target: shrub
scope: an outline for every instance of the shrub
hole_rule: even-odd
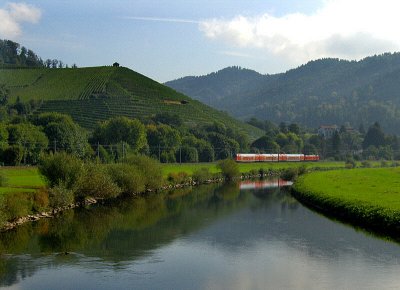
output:
[[[298,168],[288,168],[284,170],[283,170],[280,175],[284,180],[295,180],[298,176]]]
[[[61,185],[67,189],[71,190],[75,190],[78,185],[80,184],[80,180],[84,174],[84,170],[83,161],[76,157],[63,152],[60,153],[57,153],[48,155],[42,158],[39,168],[40,173],[44,176],[49,186],[52,187],[59,185]]]
[[[114,198],[118,196],[122,191],[120,187],[113,181],[110,175],[108,175],[104,167],[93,163],[88,163],[84,166],[85,168],[84,173],[82,178],[80,179],[80,183],[75,195],[79,199],[83,199],[86,197],[102,198],[103,199]]]
[[[54,208],[68,205],[74,202],[74,191],[71,190],[65,187],[65,186],[61,181],[61,183],[49,189],[49,202],[51,207]]]
[[[171,172],[173,173],[169,173],[168,177],[168,181],[175,184],[182,184],[187,182],[190,180],[189,175],[185,172]]]
[[[134,165],[141,171],[144,178],[145,189],[157,189],[161,187],[163,183],[163,179],[162,170],[160,163],[154,159],[143,155],[138,155],[136,156],[132,156],[127,159],[127,163]]]
[[[218,168],[221,169],[222,175],[227,179],[232,179],[235,177],[240,176],[240,172],[238,164],[233,160],[231,159],[225,159],[218,162],[217,165]]]
[[[204,182],[209,180],[213,178],[213,176],[211,172],[210,172],[208,168],[203,167],[203,168],[198,169],[195,171],[194,171],[192,175],[192,179],[197,182]]]
[[[122,193],[131,195],[137,193],[143,192],[145,189],[145,178],[143,174],[136,166],[128,164],[111,164],[106,166],[107,173],[111,178],[114,183],[120,187]]]
[[[7,220],[10,220],[29,215],[31,213],[32,205],[32,199],[29,193],[26,193],[18,192],[16,193],[10,193],[5,195],[4,200],[4,207]]]
[[[21,162],[23,158],[24,152],[23,147],[20,145],[13,145],[6,148],[3,153],[3,158],[5,165],[12,165],[10,166],[16,165],[20,165]]]
[[[347,158],[345,162],[345,168],[350,169],[352,169],[356,167],[356,163],[354,159],[352,158]]]
[[[365,160],[361,162],[361,167],[365,168],[369,168],[372,167],[372,163],[370,161],[366,160]]]
[[[382,166],[380,167],[388,167],[389,165],[389,163],[387,161],[383,160],[382,160],[380,165]]]
[[[45,189],[40,189],[33,194],[33,204],[32,209],[37,212],[40,212],[48,209],[49,205],[49,194],[47,190]]]

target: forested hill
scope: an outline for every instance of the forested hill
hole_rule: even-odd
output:
[[[215,107],[230,112],[235,116],[244,119],[252,117],[271,120],[275,122],[295,122],[315,128],[323,124],[343,124],[347,122],[357,129],[360,124],[367,126],[377,121],[389,132],[400,134],[400,53],[387,53],[382,55],[368,57],[359,61],[350,61],[335,59],[322,59],[313,61],[284,73],[272,75],[262,75],[252,71],[235,67],[228,68],[206,76],[198,77],[188,77],[166,83],[166,85]]]

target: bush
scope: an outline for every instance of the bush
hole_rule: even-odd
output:
[[[218,168],[221,169],[222,175],[227,179],[232,179],[235,177],[236,177],[240,176],[240,172],[238,164],[233,160],[231,159],[225,159],[218,162],[217,165]]]
[[[281,172],[280,177],[284,179],[285,180],[295,180],[298,176],[298,168],[287,168]]]
[[[372,163],[370,161],[366,160],[365,160],[361,162],[361,167],[365,168],[369,168],[372,167]]]
[[[78,199],[82,200],[86,197],[100,198],[104,199],[113,198],[117,197],[122,191],[120,187],[113,181],[110,175],[108,175],[104,167],[93,163],[85,164],[85,169],[83,177],[80,179],[80,183],[75,195]]]
[[[61,185],[67,189],[75,191],[80,182],[80,180],[84,174],[84,165],[82,161],[78,158],[72,155],[70,155],[64,152],[60,152],[62,153],[57,153],[48,155],[44,157],[39,165],[39,169],[40,173],[44,176],[49,186],[52,187],[59,185]]]
[[[185,172],[180,172],[176,173],[177,172],[173,173],[169,173],[168,177],[168,181],[174,184],[182,184],[187,182],[190,181],[189,175]]]
[[[388,167],[389,165],[390,164],[386,161],[382,160],[380,165],[382,166],[380,167]]]
[[[111,164],[106,166],[107,173],[111,178],[114,183],[120,187],[122,193],[131,195],[137,193],[143,192],[145,189],[145,184],[146,180],[143,174],[136,166],[128,164]]]
[[[192,173],[192,179],[196,182],[204,182],[209,180],[213,178],[213,176],[211,172],[210,172],[208,168],[203,168],[205,167],[198,169]]]
[[[162,170],[160,163],[154,159],[143,155],[138,155],[136,156],[132,156],[127,159],[127,163],[134,165],[141,171],[144,178],[145,189],[157,189],[161,187],[163,183],[163,179]]]
[[[74,191],[71,190],[65,187],[65,186],[61,181],[61,183],[49,189],[49,202],[51,207],[54,208],[68,205],[73,203],[74,201]]]
[[[352,158],[348,158],[347,160],[346,158],[345,164],[345,168],[350,169],[352,169],[356,167],[356,163],[354,159]]]
[[[45,189],[40,189],[33,194],[33,211],[37,212],[41,212],[47,210],[49,206],[49,194],[47,190]]]
[[[18,192],[16,193],[10,193],[5,195],[4,198],[4,206],[6,218],[8,220],[10,220],[29,215],[31,213],[32,205],[32,199],[29,193],[23,193]]]
[[[23,158],[24,152],[23,147],[20,145],[13,145],[6,148],[3,153],[3,158],[5,165],[9,165],[12,166],[16,165],[20,165]]]

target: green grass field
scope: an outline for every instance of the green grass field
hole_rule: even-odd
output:
[[[0,172],[4,176],[5,180],[4,186],[0,187],[0,194],[16,192],[34,192],[39,188],[45,186],[45,182],[38,172],[37,168],[33,167],[1,167]]]
[[[346,219],[369,227],[387,229],[400,231],[400,168],[361,168],[362,169],[324,171],[310,173],[300,177],[295,183],[294,187],[295,193],[301,200],[334,215],[342,216]]]
[[[288,169],[286,168],[299,167],[304,166],[311,169],[315,169],[344,168],[344,162],[322,162],[297,162],[263,163],[238,163],[239,167],[241,173],[246,173],[255,170],[263,169],[266,170],[270,169],[275,170]],[[216,165],[218,163],[200,163],[190,164],[184,163],[182,164],[162,164],[163,171],[163,175],[166,176],[170,173],[185,172],[191,174],[195,171],[203,167],[208,168],[211,173],[215,173],[220,172]]]

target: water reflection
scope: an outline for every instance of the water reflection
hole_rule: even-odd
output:
[[[284,188],[274,187],[285,183],[278,180],[237,184],[212,185],[176,190],[166,193],[119,201],[111,206],[99,206],[67,212],[58,218],[39,221],[0,235],[0,285],[29,289],[58,288],[85,288],[194,289],[217,288],[231,289],[300,288],[336,288],[358,286],[396,285],[400,258],[398,245],[367,236],[347,226],[333,222],[316,214],[301,206]]]

